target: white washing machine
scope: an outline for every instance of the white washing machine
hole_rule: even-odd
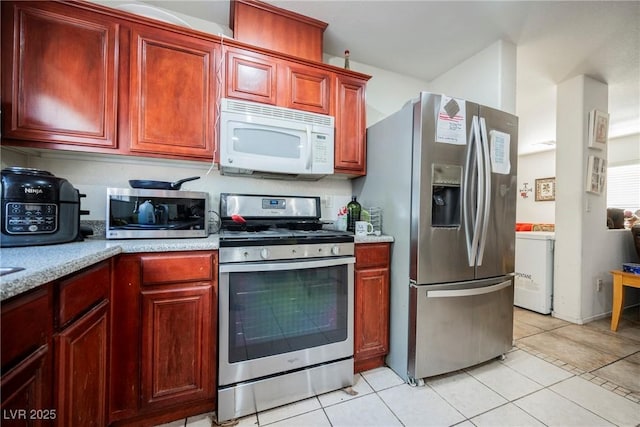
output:
[[[514,305],[544,314],[551,314],[553,291],[553,268],[555,232],[516,232],[515,261],[515,280]]]

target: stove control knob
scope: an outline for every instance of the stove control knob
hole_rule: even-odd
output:
[[[340,247],[338,246],[333,246],[331,249],[331,253],[334,255],[339,255],[340,253]]]
[[[268,259],[270,254],[269,255],[269,250],[266,248],[262,248],[260,251],[260,255],[262,259]]]

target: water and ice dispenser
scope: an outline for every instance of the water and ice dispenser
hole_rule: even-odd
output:
[[[461,196],[462,166],[458,166],[441,164],[434,164],[432,170],[432,227],[458,227],[461,223]]]

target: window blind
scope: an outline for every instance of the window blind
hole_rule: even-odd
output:
[[[618,208],[631,210],[633,213],[640,208],[640,163],[634,164],[608,167],[607,172],[607,208]]]

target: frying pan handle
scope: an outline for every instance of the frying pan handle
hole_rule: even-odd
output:
[[[201,178],[198,176],[194,176],[196,177],[191,177],[175,181],[176,182],[171,183],[171,187],[179,189],[182,184],[189,181],[193,181]]]

